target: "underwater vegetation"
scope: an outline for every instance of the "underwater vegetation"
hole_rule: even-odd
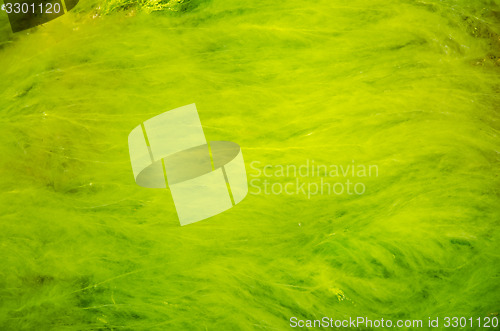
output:
[[[0,330],[287,330],[292,317],[305,320],[366,316],[373,319],[414,319],[498,316],[500,304],[500,136],[500,1],[441,0],[265,1],[208,0],[118,1],[82,0],[73,10],[49,23],[14,34],[4,12],[0,12],[0,312]],[[126,136],[138,124],[164,111],[196,102],[206,139],[232,141],[241,146],[250,186],[249,196],[227,212],[181,228],[169,189],[147,189],[134,184]],[[277,192],[278,188],[305,183],[304,189],[322,181],[362,183],[363,194],[306,194],[299,190]],[[276,175],[277,169],[313,163],[323,169],[376,166],[377,172],[366,176],[350,173],[302,175],[290,171]],[[264,180],[269,182],[269,195],[264,192]]]

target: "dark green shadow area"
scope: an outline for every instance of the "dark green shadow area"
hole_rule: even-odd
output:
[[[64,6],[66,5],[67,10],[74,8],[78,2],[78,0],[68,0],[65,5],[61,0],[45,1],[41,0],[15,1],[7,0],[4,3],[4,8],[8,16],[11,27],[13,32],[17,32],[25,30],[48,22],[65,14]]]

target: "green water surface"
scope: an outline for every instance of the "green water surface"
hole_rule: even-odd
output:
[[[414,319],[498,316],[500,301],[500,177],[500,59],[500,3],[495,0],[402,0],[238,1],[234,0],[188,1],[81,1],[74,10],[40,27],[13,34],[3,11],[0,17],[0,330],[288,330],[292,316],[302,319],[365,317],[391,319]],[[167,110],[196,102],[207,140],[229,140],[241,145],[249,180],[255,180],[246,199],[232,209],[203,221],[180,228],[170,190],[140,188],[133,180],[126,136],[143,121]],[[367,190],[362,194],[264,194],[263,180],[283,184],[297,182],[293,174],[265,176],[261,169],[276,170],[279,165],[302,165],[313,161],[321,165],[377,165],[377,175],[362,177],[348,175],[325,180],[362,182]],[[302,182],[320,182],[321,176],[299,177]]]

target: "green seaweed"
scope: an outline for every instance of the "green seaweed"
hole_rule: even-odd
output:
[[[302,319],[365,317],[399,319],[453,316],[466,317],[497,316],[500,302],[499,207],[500,11],[498,1],[409,1],[274,1],[256,2],[231,0],[191,1],[81,1],[75,9],[47,24],[13,35],[4,14],[0,12],[0,175],[0,330],[286,330],[292,316]],[[180,228],[170,191],[141,188],[134,182],[128,153],[127,134],[143,121],[165,111],[196,102],[207,140],[229,140],[240,144],[250,179],[256,178],[250,163],[300,165],[311,159],[318,164],[377,164],[379,176],[366,178],[365,195],[248,195],[241,203],[218,216]],[[274,182],[293,182],[295,178],[279,177]]]

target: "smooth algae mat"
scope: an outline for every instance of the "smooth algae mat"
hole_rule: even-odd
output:
[[[83,1],[70,12],[44,25],[13,34],[4,11],[0,13],[0,330],[288,330],[293,316],[301,320],[330,318],[417,319],[440,318],[440,330],[445,317],[497,318],[500,308],[500,134],[500,9],[498,0],[304,1]],[[134,184],[126,137],[134,127],[159,113],[196,102],[206,139],[231,141],[241,145],[250,187],[248,197],[227,212],[181,228],[169,189],[147,189]],[[348,181],[359,184],[357,193],[314,192],[315,185]],[[364,167],[375,166],[373,174],[351,173]],[[302,177],[292,169],[317,170]]]

